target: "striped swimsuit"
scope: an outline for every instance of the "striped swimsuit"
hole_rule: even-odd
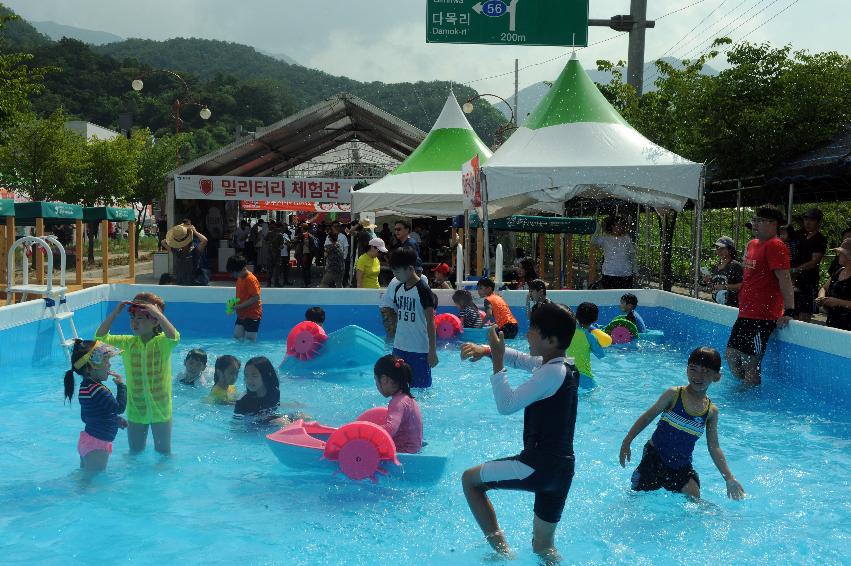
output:
[[[682,469],[690,466],[692,462],[692,454],[697,440],[702,436],[712,403],[708,397],[705,410],[700,415],[694,415],[688,412],[683,403],[683,387],[678,387],[677,397],[673,407],[663,412],[653,435],[651,441],[666,466],[673,469]]]

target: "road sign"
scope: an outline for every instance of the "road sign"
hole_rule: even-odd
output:
[[[587,46],[589,0],[427,0],[427,42],[479,44],[513,45]]]

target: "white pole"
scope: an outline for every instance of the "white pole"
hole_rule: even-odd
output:
[[[457,246],[456,255],[456,289],[463,289],[464,273],[464,246],[459,242]]]
[[[503,276],[503,249],[502,244],[497,244],[495,252],[495,268],[494,273],[495,277],[494,280],[497,290],[501,288],[502,284]]]
[[[792,213],[794,197],[794,183],[790,183],[789,185],[788,202],[786,223],[791,224]]]
[[[488,221],[488,205],[487,182],[486,175],[481,171],[481,186],[482,212],[483,231],[484,259],[481,274],[483,277],[487,277],[490,272],[489,232]]]
[[[693,290],[695,298],[699,298],[698,294],[700,278],[700,269],[701,253],[703,230],[703,214],[705,182],[704,173],[700,177],[698,198],[695,207],[696,222],[695,237],[695,254]]]

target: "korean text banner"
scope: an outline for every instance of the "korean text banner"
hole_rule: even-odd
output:
[[[471,160],[462,164],[462,175],[463,197],[464,209],[469,210],[481,206],[481,188],[480,177],[479,156],[475,155]]]
[[[241,206],[242,210],[251,211],[281,211],[304,212],[350,212],[351,208],[350,204],[340,203],[293,202],[271,201],[241,201]]]
[[[349,203],[351,191],[357,180],[346,179],[257,177],[181,175],[175,177],[175,196],[179,199],[214,200],[254,200],[292,202],[316,202]]]

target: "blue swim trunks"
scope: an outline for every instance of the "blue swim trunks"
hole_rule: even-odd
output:
[[[409,352],[393,348],[392,354],[403,359],[407,364],[411,366],[413,373],[413,380],[412,387],[419,388],[426,388],[431,387],[432,383],[431,367],[428,362],[428,353],[423,353]]]

